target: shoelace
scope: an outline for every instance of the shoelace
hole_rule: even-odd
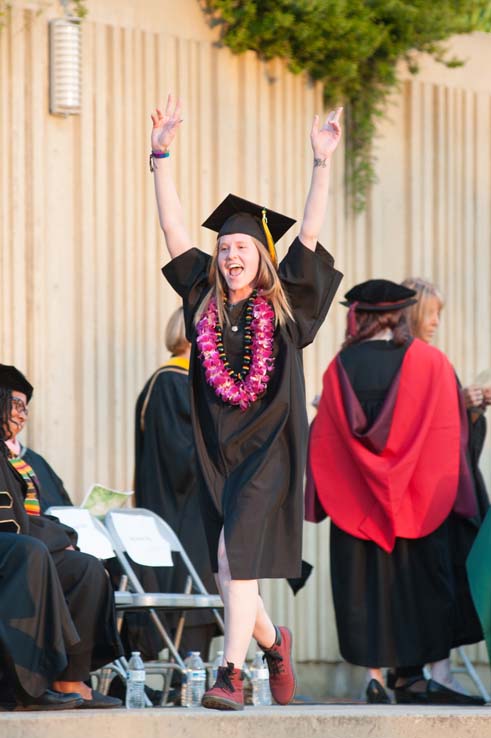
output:
[[[285,672],[285,669],[283,663],[283,658],[276,650],[271,650],[264,653],[263,660],[266,660],[270,674],[274,676],[278,675]]]
[[[218,667],[217,673],[217,677],[215,686],[220,688],[224,688],[234,693],[235,689],[231,680],[230,677],[231,672],[228,667]]]

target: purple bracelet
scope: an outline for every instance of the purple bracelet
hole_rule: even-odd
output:
[[[150,172],[154,172],[153,159],[162,159],[167,158],[170,156],[170,152],[166,151],[167,152],[155,151],[152,150],[149,157],[149,164]]]

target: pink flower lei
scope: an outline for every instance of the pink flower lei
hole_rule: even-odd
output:
[[[250,324],[251,342],[251,357],[249,367],[244,366],[242,373],[235,373],[228,364],[221,340],[221,331],[216,300],[212,297],[203,316],[197,324],[197,343],[207,382],[222,400],[232,405],[237,405],[244,411],[266,390],[274,367],[273,345],[274,341],[275,319],[274,310],[268,301],[260,295],[253,293],[250,299],[252,318]]]

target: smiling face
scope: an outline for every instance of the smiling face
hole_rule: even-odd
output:
[[[422,340],[428,343],[431,343],[440,324],[441,302],[437,297],[431,296],[427,298],[423,313],[418,326],[418,337]]]
[[[218,244],[218,256],[217,261],[219,270],[226,282],[230,301],[236,302],[249,297],[254,287],[258,271],[260,260],[259,252],[252,238],[245,234],[238,233],[220,237]]]
[[[27,398],[25,394],[16,390],[12,390],[12,406],[10,418],[8,425],[8,433],[10,438],[13,439],[22,431],[27,420],[28,413],[27,406]]]

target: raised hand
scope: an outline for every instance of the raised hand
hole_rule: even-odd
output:
[[[315,160],[323,163],[334,152],[341,138],[342,133],[339,121],[344,108],[340,107],[329,113],[322,128],[320,124],[319,116],[315,114],[310,134],[311,142]]]
[[[152,151],[159,151],[166,152],[169,148],[182,121],[181,115],[182,111],[181,101],[179,99],[174,103],[171,93],[169,94],[167,100],[165,112],[158,108],[151,115],[153,126],[151,134],[151,145]]]

